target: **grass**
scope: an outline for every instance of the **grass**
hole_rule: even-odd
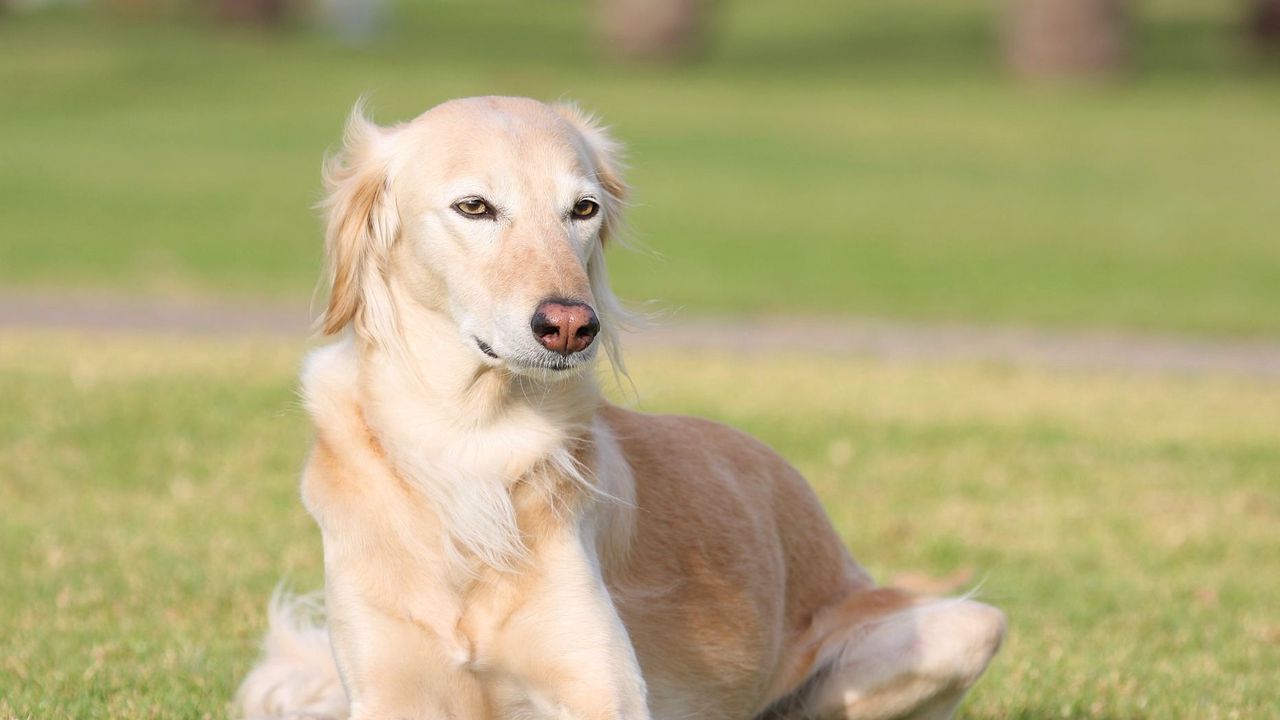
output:
[[[404,120],[445,97],[490,93],[576,98],[605,115],[632,150],[633,232],[661,256],[614,252],[613,275],[623,295],[703,312],[856,314],[916,320],[1101,326],[1273,337],[1280,335],[1280,133],[1280,89],[1274,69],[1242,52],[1234,35],[1239,3],[1156,0],[1137,4],[1133,71],[1110,84],[1031,90],[999,72],[993,3],[982,0],[726,2],[708,57],[686,68],[602,63],[590,48],[583,3],[571,0],[406,3],[392,32],[374,48],[348,48],[297,28],[273,35],[215,30],[187,19],[129,23],[80,9],[0,18],[0,286],[11,289],[298,299],[310,293],[319,267],[318,168],[354,98],[370,91],[380,120]],[[1269,670],[1280,665],[1280,564],[1274,554],[1280,511],[1280,384],[1240,379],[1053,372],[995,366],[707,355],[631,359],[644,408],[718,417],[764,437],[808,474],[855,553],[882,579],[906,570],[941,576],[970,569],[1013,621],[1010,642],[967,706],[966,718],[1220,718],[1265,716],[1277,703]],[[295,497],[308,432],[293,391],[299,348],[285,341],[0,335],[0,718],[218,717],[254,654],[267,595],[282,575],[303,589],[321,583],[318,536]]]
[[[686,68],[625,67],[598,61],[587,40],[587,19],[579,1],[418,3],[376,48],[346,49],[311,33],[219,33],[199,24],[104,21],[84,12],[5,18],[0,38],[0,284],[120,292],[303,297],[317,277],[319,234],[313,212],[321,154],[338,140],[340,122],[356,96],[371,91],[381,120],[403,120],[444,98],[484,92],[574,97],[603,112],[632,150],[635,234],[664,257],[618,254],[613,271],[624,294],[698,311],[850,313],[911,319],[1110,326],[1273,336],[1280,332],[1279,163],[1280,86],[1274,73],[1237,48],[1235,4],[1156,0],[1139,6],[1133,72],[1115,84],[1033,92],[1000,73],[992,3],[984,1],[807,2],[804,10],[766,0],[724,2],[719,34],[705,61]]]
[[[1276,707],[1272,669],[1280,665],[1279,567],[1274,532],[1280,520],[1280,383],[1213,377],[1133,376],[949,364],[901,364],[795,357],[641,356],[631,359],[643,409],[697,413],[724,420],[764,437],[807,473],[854,552],[882,579],[907,569],[941,576],[971,567],[983,581],[980,593],[1010,613],[1011,640],[967,704],[966,718],[1261,718]],[[319,539],[296,499],[296,483],[309,435],[294,393],[298,345],[282,341],[93,337],[8,333],[0,343],[0,560],[0,718],[217,717],[254,655],[267,595],[281,576],[306,589],[322,581]]]

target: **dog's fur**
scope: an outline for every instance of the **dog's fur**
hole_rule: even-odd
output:
[[[264,657],[239,689],[238,712],[247,717],[422,719],[553,718],[583,720],[948,717],[999,647],[1005,629],[1001,613],[969,599],[927,599],[875,585],[842,546],[804,479],[779,456],[746,435],[705,420],[633,413],[603,401],[589,368],[600,345],[615,355],[620,309],[607,284],[602,250],[625,200],[616,146],[597,123],[572,107],[509,97],[446,102],[408,123],[384,129],[353,113],[342,153],[328,166],[328,247],[332,292],[322,327],[338,341],[311,354],[302,383],[317,438],[302,480],[302,497],[324,536],[327,635],[284,600],[274,603]],[[604,328],[597,343],[568,357],[543,349],[528,325],[535,306],[551,296],[594,305]],[[466,218],[453,204],[481,196],[495,212],[491,218]],[[601,206],[594,218],[576,218],[569,210],[584,197]]]

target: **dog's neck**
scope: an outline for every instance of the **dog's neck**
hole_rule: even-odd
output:
[[[554,495],[569,490],[585,491],[592,480],[584,466],[595,444],[592,420],[601,398],[594,378],[588,373],[551,381],[525,377],[488,364],[457,333],[451,318],[407,301],[395,303],[396,337],[352,337],[361,416],[398,474],[426,495],[452,538],[454,549],[496,567],[513,567],[523,553],[516,486]]]

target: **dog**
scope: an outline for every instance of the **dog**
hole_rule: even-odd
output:
[[[619,222],[628,189],[620,172],[619,145],[595,119],[570,105],[488,96],[450,101],[394,128],[375,125],[357,107],[347,125],[343,150],[326,165],[329,298],[321,329],[338,340],[313,352],[305,363],[301,386],[316,438],[301,481],[303,502],[323,533],[326,628],[311,621],[295,601],[274,600],[263,656],[239,688],[236,712],[247,718],[662,720],[949,718],[1002,643],[1007,623],[999,610],[969,598],[924,598],[877,585],[844,548],[806,481],[777,454],[747,435],[704,419],[638,414],[604,401],[593,368],[602,349],[619,368],[617,331],[627,316],[609,287],[603,252]]]

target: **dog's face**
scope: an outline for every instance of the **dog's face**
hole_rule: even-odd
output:
[[[346,147],[330,177],[331,194],[328,244],[334,289],[326,319],[326,331],[333,332],[354,321],[358,332],[375,335],[380,331],[381,293],[391,286],[402,289],[418,304],[449,319],[457,333],[452,340],[468,345],[479,361],[525,374],[547,374],[583,367],[595,356],[614,302],[605,283],[602,244],[622,202],[623,185],[617,174],[613,143],[590,120],[571,107],[552,107],[529,99],[476,98],[448,102],[401,126],[383,130],[356,116],[349,127]]]

